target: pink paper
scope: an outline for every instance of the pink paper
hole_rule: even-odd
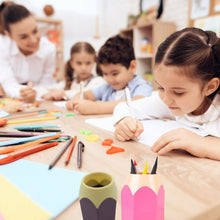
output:
[[[134,195],[132,195],[132,193],[128,185],[125,185],[122,190],[121,193],[121,200],[122,216],[122,220],[147,220],[145,219],[154,220],[164,220],[164,189],[162,185],[160,187],[158,193],[158,195],[150,188],[146,186],[141,187],[136,191]]]
[[[0,220],[5,220],[2,215],[0,211]]]

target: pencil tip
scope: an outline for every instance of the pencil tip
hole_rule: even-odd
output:
[[[48,168],[50,170],[52,168],[51,164]]]
[[[65,161],[65,165],[67,166],[68,165],[68,161]]]

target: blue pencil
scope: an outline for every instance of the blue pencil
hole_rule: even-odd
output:
[[[4,146],[11,145],[23,142],[31,141],[47,137],[49,137],[57,135],[56,133],[46,133],[48,134],[38,135],[34,136],[25,138],[18,138],[13,140],[0,142],[0,147]]]
[[[34,126],[24,126],[12,127],[15,129],[34,129],[47,128],[58,127],[58,125],[38,125]]]

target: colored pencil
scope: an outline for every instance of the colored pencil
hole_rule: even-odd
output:
[[[57,134],[55,133],[49,133],[41,135],[36,135],[31,137],[19,138],[13,139],[15,140],[5,141],[4,143],[0,143],[0,147],[5,146],[7,146],[20,143],[24,142],[31,141],[47,137],[55,136]]]
[[[40,129],[36,128],[38,129],[33,128],[35,129],[18,129],[16,130],[27,132],[62,132],[62,130],[58,129],[43,129],[45,128]]]
[[[146,160],[145,166],[143,172],[143,174],[147,174],[147,162]]]
[[[157,169],[158,157],[157,157],[155,161],[154,165],[152,169],[151,174],[156,174]]]
[[[58,125],[37,125],[35,126],[24,126],[12,127],[15,129],[19,129],[17,130],[22,129],[37,129],[46,128],[59,127]]]
[[[70,158],[71,156],[76,142],[77,136],[74,136],[72,143],[70,145],[68,153],[65,161],[65,165],[69,165],[68,164],[70,160]]]
[[[131,158],[131,169],[130,173],[132,174],[136,174],[136,170],[133,160]]]
[[[38,121],[51,120],[57,119],[58,117],[53,116],[51,117],[47,117],[39,118],[22,120],[17,120],[7,121],[7,124],[21,123],[32,122]]]
[[[8,120],[14,119],[26,117],[35,116],[39,114],[38,112],[32,112],[34,113],[21,114],[12,116],[8,116],[4,118]]]
[[[37,145],[36,147],[23,152],[15,153],[17,154],[10,155],[4,158],[0,159],[0,165],[7,164],[13,162],[22,158],[29,155],[36,153],[40,151],[42,151],[51,147],[53,147],[59,144],[57,143],[59,142],[52,142],[54,143],[49,143]]]
[[[48,169],[52,169],[58,161],[60,158],[64,153],[72,142],[73,140],[73,138],[70,138],[67,142],[64,147],[59,153],[57,156],[52,162],[49,166]]]
[[[20,138],[29,137],[36,136],[36,134],[27,133],[17,132],[0,132],[0,137],[15,137]]]
[[[22,144],[14,146],[12,146],[5,148],[1,150],[0,149],[0,154],[6,154],[14,151],[19,149],[23,149],[23,148],[31,146],[45,142],[51,140],[61,137],[58,135],[53,135],[55,136],[46,137],[36,140]]]

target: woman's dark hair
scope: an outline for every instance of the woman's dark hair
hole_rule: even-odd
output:
[[[79,53],[83,51],[84,51],[89,54],[94,55],[94,59],[96,62],[96,54],[95,50],[92,46],[92,45],[87,42],[77,42],[77,43],[73,45],[70,51],[70,58],[65,65],[65,70],[64,68],[65,74],[65,90],[69,90],[71,87],[72,82],[74,78],[74,70],[71,65],[70,62],[72,58],[72,57],[75,53]]]
[[[11,2],[10,3],[6,2],[3,2],[0,6],[1,22],[5,31],[6,29],[10,34],[10,30],[9,25],[12,24],[16,23],[24,19],[25,18],[29,17],[31,14],[29,10],[25,7],[21,5],[15,4]]]
[[[204,83],[209,81],[213,78],[217,77],[216,78],[220,79],[220,40],[213,31],[204,31],[200,29],[196,28],[186,28],[176,32],[169,36],[158,48],[155,59],[155,65],[163,64],[166,66],[177,66],[182,67],[186,69],[185,74],[189,77],[199,79]],[[214,92],[214,93],[207,97],[211,101],[212,101],[216,93],[220,93],[220,87]]]
[[[102,73],[100,68],[100,64],[120,64],[124,66],[128,69],[130,65],[130,62],[135,59],[135,55],[133,45],[131,40],[127,38],[121,37],[119,34],[108,39],[100,49],[98,53],[97,66],[97,73],[98,75],[102,75]]]

